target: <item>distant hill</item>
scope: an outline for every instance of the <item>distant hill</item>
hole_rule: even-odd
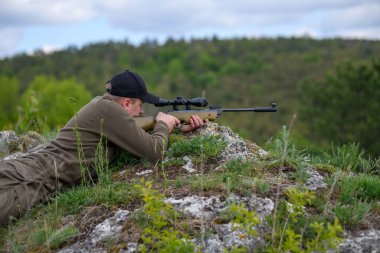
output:
[[[69,47],[64,50],[48,54],[37,52],[33,55],[21,54],[13,57],[0,60],[0,76],[13,77],[20,81],[20,94],[26,89],[36,75],[52,76],[59,80],[72,78],[82,85],[95,96],[104,92],[104,84],[113,74],[128,68],[142,75],[152,92],[164,98],[172,98],[178,96],[188,98],[201,96],[203,91],[209,100],[209,105],[216,105],[226,107],[245,107],[266,106],[273,101],[277,102],[279,110],[277,113],[256,114],[244,113],[239,114],[231,113],[222,115],[221,123],[226,124],[244,136],[261,144],[279,131],[282,125],[289,125],[293,117],[302,106],[299,99],[303,96],[300,87],[305,80],[321,80],[329,73],[334,71],[336,64],[346,60],[354,62],[368,61],[380,54],[380,41],[331,39],[327,40],[316,40],[308,38],[244,39],[236,39],[222,40],[215,37],[211,39],[204,39],[187,41],[169,39],[162,45],[154,41],[147,41],[136,47],[126,42],[108,42],[85,45],[83,48]],[[301,120],[297,118],[293,127],[300,138],[309,131]]]

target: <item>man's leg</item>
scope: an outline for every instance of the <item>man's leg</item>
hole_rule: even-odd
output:
[[[37,179],[30,176],[29,168],[23,166],[23,164],[14,163],[10,164],[11,163],[0,162],[0,225],[5,225],[14,219],[22,216],[32,207],[40,202],[44,202],[48,200],[48,196],[51,195],[51,191],[46,186],[46,182]]]
[[[0,226],[6,225],[7,224],[14,218],[20,217],[22,213],[21,212],[20,207],[15,189],[6,189],[4,190],[0,190]]]

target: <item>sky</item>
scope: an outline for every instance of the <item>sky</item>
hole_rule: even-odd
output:
[[[0,0],[0,58],[9,57],[21,53],[26,53],[30,54],[37,50],[41,50],[47,53],[73,46],[80,48],[88,44],[109,41],[127,41],[132,44],[137,45],[143,41],[155,39],[159,42],[164,42],[169,38],[178,39],[209,38],[216,36],[221,39],[228,38],[248,38],[273,37],[308,36],[316,39],[339,38],[380,40],[380,0],[196,0],[66,0]]]

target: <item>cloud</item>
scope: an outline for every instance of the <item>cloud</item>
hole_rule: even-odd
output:
[[[0,2],[0,23],[4,26],[19,26],[42,25],[63,25],[89,18],[97,15],[96,5],[95,5],[90,1],[86,0],[80,1],[66,0],[57,0],[53,1],[43,0],[38,1],[26,0],[6,0]]]
[[[10,48],[11,48],[16,44],[18,43],[22,36],[22,30],[15,28],[2,28],[4,29],[0,29],[0,39],[1,37],[0,44],[0,55],[1,53],[1,52],[5,52]]]
[[[323,26],[323,30],[330,32],[336,32],[340,30],[359,30],[362,28],[365,30],[371,28],[380,27],[380,1],[363,1],[363,3],[358,4],[350,6],[346,8],[340,9],[336,9],[330,12],[324,21]]]
[[[57,30],[69,26],[74,26],[79,23],[88,22],[99,19],[106,20],[110,29],[123,30],[126,36],[157,38],[171,36],[178,37],[223,35],[236,36],[253,35],[280,36],[306,34],[317,36],[342,36],[359,38],[378,38],[380,23],[380,0],[295,0],[289,1],[267,0],[204,0],[200,1],[186,0],[167,0],[163,1],[147,0],[80,0],[1,0],[0,5],[0,33],[2,39],[0,43],[0,57],[6,51],[11,51],[23,37],[23,31],[35,27],[41,28],[52,27]],[[52,43],[47,40],[44,44]],[[48,33],[46,40],[50,39]]]
[[[352,0],[334,0],[306,1],[296,0],[289,2],[272,0],[262,1],[243,0],[237,1],[224,0],[182,1],[166,0],[168,1],[140,1],[134,0],[132,1],[118,1],[120,4],[107,4],[104,6],[107,10],[111,24],[134,31],[140,31],[142,30],[151,32],[164,31],[168,31],[177,32],[189,30],[195,30],[201,27],[236,28],[236,27],[258,25],[264,26],[289,22],[295,22],[300,19],[306,14],[320,9],[343,8],[358,1]]]

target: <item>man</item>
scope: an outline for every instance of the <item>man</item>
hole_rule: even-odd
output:
[[[84,177],[92,178],[96,177],[95,163],[97,159],[107,159],[112,162],[117,156],[120,149],[124,150],[136,156],[153,161],[162,160],[163,153],[167,146],[169,133],[180,123],[178,119],[168,114],[158,113],[156,117],[156,123],[152,132],[148,133],[138,127],[133,117],[143,114],[143,103],[155,104],[159,101],[159,97],[149,94],[142,78],[134,72],[128,70],[113,76],[111,80],[107,82],[107,93],[94,99],[80,110],[60,131],[55,139],[41,151],[17,159],[0,162],[0,225],[8,224],[11,219],[22,216],[29,209],[38,203],[46,201],[62,188],[68,187],[77,183]],[[182,126],[181,131],[190,131],[203,125],[203,121],[195,115],[190,119],[190,124]],[[104,153],[98,151],[104,149]]]

